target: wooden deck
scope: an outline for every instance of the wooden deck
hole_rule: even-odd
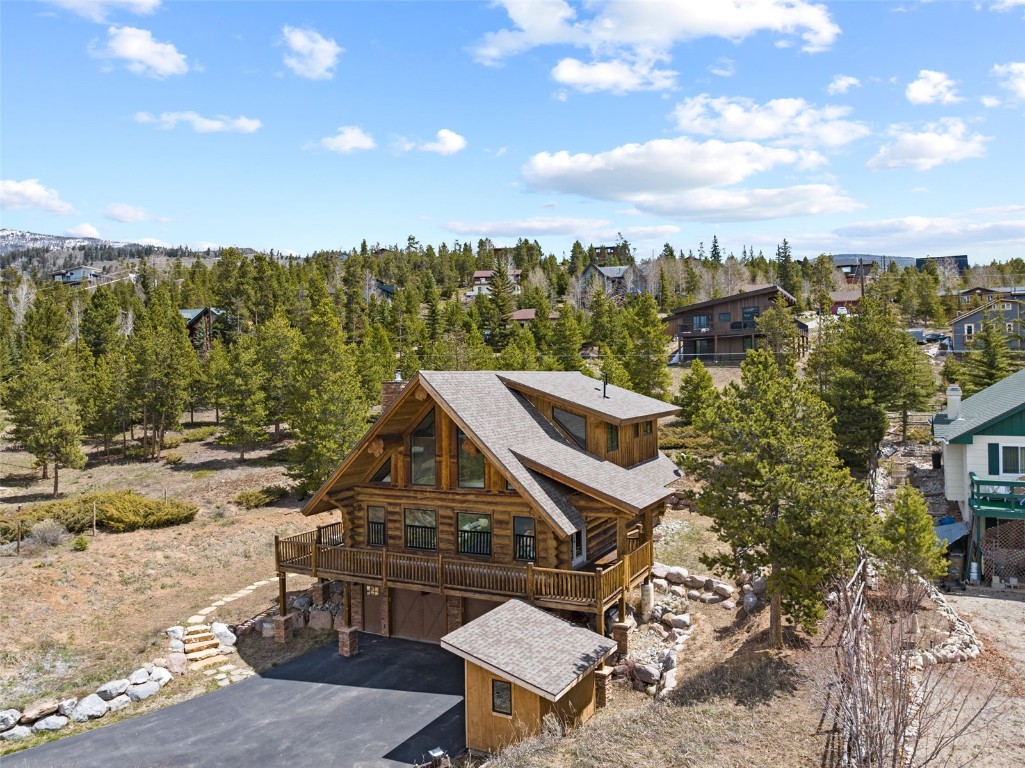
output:
[[[969,473],[971,484],[971,494],[969,503],[977,517],[992,517],[1006,519],[1025,519],[1025,480],[1005,480],[993,478],[980,478],[974,472]]]
[[[453,595],[491,595],[520,598],[539,606],[596,613],[603,612],[649,575],[653,554],[651,542],[644,542],[612,565],[592,571],[579,571],[539,568],[530,564],[490,563],[447,556],[442,554],[413,554],[380,548],[354,548],[341,546],[341,524],[337,523],[287,538],[275,538],[276,571],[381,586],[414,586],[419,589]]]

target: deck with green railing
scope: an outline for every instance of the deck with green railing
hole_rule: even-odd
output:
[[[995,478],[980,478],[973,471],[969,475],[971,486],[969,504],[977,517],[995,517],[1005,519],[1025,519],[1025,478],[1010,480]]]

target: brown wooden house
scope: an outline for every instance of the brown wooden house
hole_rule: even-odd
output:
[[[276,542],[276,562],[283,593],[285,573],[305,574],[343,583],[343,623],[351,630],[437,642],[444,635],[513,597],[544,608],[592,614],[598,633],[605,633],[605,612],[618,603],[623,616],[628,589],[649,578],[653,560],[652,531],[672,491],[665,486],[677,477],[676,466],[658,452],[658,419],[676,412],[671,405],[574,373],[554,372],[421,372],[410,381],[302,511],[307,515],[337,510],[340,521]]]
[[[678,343],[677,353],[671,358],[674,364],[684,364],[697,357],[703,361],[719,362],[742,359],[748,350],[756,347],[763,335],[758,329],[757,319],[771,307],[777,296],[782,296],[790,307],[796,304],[795,298],[778,286],[773,285],[716,299],[712,299],[672,310],[665,320],[667,333]],[[801,352],[807,348],[808,326],[797,322],[802,344]]]

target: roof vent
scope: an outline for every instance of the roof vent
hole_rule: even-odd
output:
[[[953,421],[960,418],[960,413],[962,393],[961,388],[956,384],[948,387],[946,391],[946,396],[947,402],[946,413],[948,420]]]

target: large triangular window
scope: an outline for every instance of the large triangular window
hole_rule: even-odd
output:
[[[392,476],[391,469],[392,463],[391,458],[388,458],[371,478],[371,482],[376,483],[392,483]]]

